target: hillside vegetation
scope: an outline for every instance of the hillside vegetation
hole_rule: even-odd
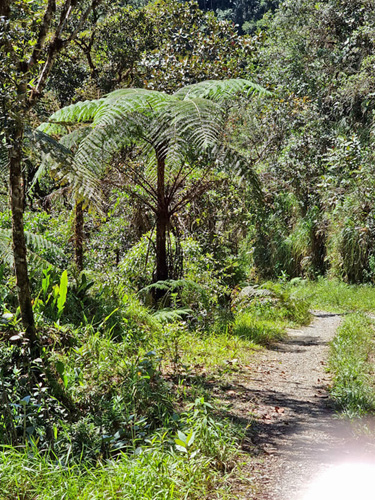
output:
[[[374,411],[373,328],[375,264],[374,161],[374,13],[370,0],[211,2],[111,2],[107,0],[4,2],[0,6],[0,492],[1,499],[170,499],[235,498],[231,477],[241,482],[241,465],[250,459],[242,449],[248,429],[231,419],[219,393],[252,363],[259,351],[286,337],[288,328],[310,323],[309,308],[348,314],[332,346],[330,368],[333,375],[332,395],[347,415],[362,415]]]

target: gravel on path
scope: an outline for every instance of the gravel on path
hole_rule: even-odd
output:
[[[356,422],[338,417],[328,391],[330,379],[326,369],[329,352],[329,343],[333,338],[341,319],[339,315],[315,312],[312,324],[299,330],[289,330],[288,339],[262,352],[255,367],[248,367],[248,374],[239,378],[226,397],[231,409],[231,415],[249,426],[249,439],[243,443],[250,453],[257,454],[248,471],[249,477],[253,478],[251,487],[240,487],[235,498],[250,500],[302,500],[308,497],[308,490],[322,474],[340,467],[349,467],[354,464],[368,464],[374,471],[372,478],[375,482],[375,441],[370,434],[359,433]],[[345,481],[351,481],[345,468],[341,487],[345,490]],[[373,493],[367,498],[375,499],[375,483]],[[327,498],[334,500],[335,496],[327,493]],[[372,423],[368,421],[367,426],[373,428]],[[321,496],[315,500],[326,500]]]

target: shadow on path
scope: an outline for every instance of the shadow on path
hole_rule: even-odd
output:
[[[311,479],[328,467],[344,462],[355,461],[375,462],[375,441],[368,435],[356,433],[359,426],[371,432],[375,432],[375,425],[372,419],[353,421],[338,418],[334,403],[327,392],[328,375],[326,371],[326,361],[328,357],[329,343],[332,339],[339,324],[341,315],[328,313],[314,312],[314,322],[309,326],[299,330],[290,331],[288,339],[277,344],[263,354],[258,367],[247,376],[231,384],[224,395],[224,400],[228,405],[227,416],[247,429],[248,440],[244,441],[244,451],[251,453],[260,450],[263,461],[259,470],[251,471],[257,481],[259,490],[255,496],[248,495],[246,499],[263,500],[289,500],[301,498],[300,493]]]

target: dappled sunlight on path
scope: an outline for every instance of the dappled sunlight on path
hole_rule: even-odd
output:
[[[326,367],[330,343],[340,322],[341,316],[316,312],[313,324],[299,330],[290,330],[288,340],[275,345],[273,349],[263,352],[259,364],[249,374],[232,386],[232,392],[238,391],[237,401],[232,400],[231,416],[248,423],[249,451],[257,456],[248,475],[254,478],[252,491],[240,494],[238,498],[249,500],[318,500],[375,499],[375,485],[370,497],[366,496],[369,483],[375,484],[375,423],[370,420],[351,420],[338,418],[328,392],[330,380]],[[349,494],[357,480],[361,482],[360,494]],[[342,494],[333,493],[336,484],[336,490]]]

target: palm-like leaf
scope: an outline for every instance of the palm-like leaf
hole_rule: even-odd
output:
[[[29,248],[28,250],[29,258],[39,261],[44,264],[53,265],[57,267],[55,262],[52,262],[48,259],[41,256],[41,251],[49,251],[54,258],[54,261],[63,259],[65,256],[61,249],[56,245],[41,235],[25,231],[25,236],[27,244]],[[13,264],[12,239],[12,231],[9,229],[0,229],[0,261],[7,262],[11,267]]]
[[[241,93],[250,96],[251,94],[256,93],[267,95],[271,95],[271,93],[265,89],[263,87],[245,79],[228,79],[226,80],[210,80],[186,86],[181,89],[174,94],[178,99],[191,99],[199,97],[200,98],[221,102],[229,98],[233,98],[234,94]]]

